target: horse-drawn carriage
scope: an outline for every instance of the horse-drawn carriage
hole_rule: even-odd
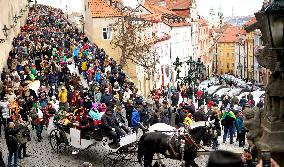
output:
[[[101,145],[108,153],[104,157],[103,163],[105,167],[115,167],[123,165],[125,166],[126,163],[138,163],[140,155],[140,160],[145,153],[144,151],[148,148],[143,146],[144,153],[139,153],[139,146],[137,137],[136,133],[128,134],[120,139],[120,147],[116,148],[113,148],[108,145],[112,142],[99,128],[89,135],[83,134],[81,130],[74,128],[70,128],[66,127],[61,124],[55,123],[55,127],[50,133],[50,142],[51,146],[54,151],[58,152],[63,149],[67,146],[71,147],[76,150],[82,150],[87,149],[95,145]],[[180,130],[175,129],[175,128],[168,125],[161,123],[159,123],[154,125],[150,126],[148,134],[155,132],[162,133],[170,136],[178,134],[179,135],[184,136],[188,135],[189,133],[185,134]],[[199,139],[204,141],[204,136],[209,135],[209,132],[205,132],[207,130],[206,123],[204,127],[204,122],[196,124],[197,128],[202,126],[203,128],[198,129],[193,133],[198,133]],[[191,137],[187,136],[186,139],[195,144],[195,138],[191,139]],[[195,150],[198,151],[207,151],[207,150]],[[204,129],[204,133],[199,133]],[[195,145],[194,147],[200,147],[196,145]],[[156,160],[160,159],[160,155],[159,157]],[[168,138],[172,140],[172,137]],[[139,142],[141,143],[141,137]],[[146,135],[144,134],[142,137]],[[179,136],[177,136],[177,140]],[[197,134],[190,134],[193,135]]]
[[[108,137],[99,129],[94,130],[93,132],[87,133],[75,128],[70,128],[63,125],[59,123],[54,123],[54,128],[50,131],[49,141],[51,146],[54,151],[58,152],[67,148],[67,146],[73,148],[71,149],[76,150],[72,152],[75,154],[82,150],[88,149],[93,146],[98,145],[102,146],[108,152],[106,156],[104,156],[104,166],[113,167],[117,166],[123,162],[130,162],[132,157],[136,153],[137,137],[136,133],[128,134],[120,138],[120,146],[117,148],[113,148],[109,145],[113,141]]]

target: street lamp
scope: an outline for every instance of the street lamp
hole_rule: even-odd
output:
[[[13,17],[15,25],[16,23],[17,25],[17,21],[18,17],[17,18],[16,13],[14,17]]]
[[[84,17],[85,16],[81,15],[81,19],[79,20],[81,25],[82,25],[82,31],[84,35],[84,28],[85,22],[84,21]]]
[[[180,72],[179,66],[183,65],[182,64],[182,62],[180,62],[178,56],[173,64],[175,67],[175,71],[177,71],[177,79],[180,79],[179,75],[181,71]]]
[[[22,17],[23,13],[23,9],[20,9],[20,14]]]
[[[242,74],[243,76],[242,71],[243,65],[240,63],[239,62],[237,68],[238,68],[241,79],[242,79]]]
[[[273,0],[273,3],[269,6],[263,11],[265,21],[267,22],[268,26],[266,26],[265,34],[268,39],[267,40],[268,44],[273,47],[270,49],[276,50],[278,54],[277,62],[275,71],[284,71],[284,63],[281,57],[284,56],[283,52],[284,48],[284,0]]]
[[[3,30],[2,28],[3,33],[6,38],[6,41],[8,36],[8,31],[9,29],[5,24]]]
[[[257,22],[254,24],[246,28],[247,32],[257,29],[261,29],[263,40],[265,45],[258,57],[260,64],[269,69],[273,73],[269,77],[269,82],[266,87],[264,109],[259,111],[255,110],[251,110],[245,111],[245,118],[244,125],[247,129],[249,131],[247,135],[248,142],[252,145],[256,146],[259,151],[268,149],[271,153],[271,157],[281,166],[284,166],[284,147],[283,143],[284,135],[284,112],[283,108],[284,100],[284,85],[283,87],[284,79],[283,75],[284,73],[284,56],[283,52],[284,48],[284,0],[273,0],[269,6],[256,13],[255,14]]]

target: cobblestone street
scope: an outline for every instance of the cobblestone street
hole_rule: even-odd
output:
[[[71,152],[73,150],[67,147],[66,151],[56,154],[51,148],[48,138],[48,131],[44,131],[43,134],[44,139],[41,143],[37,142],[36,137],[35,131],[32,131],[32,141],[28,143],[28,154],[32,156],[20,160],[20,166],[23,167],[77,167],[86,161],[91,162],[96,167],[103,167],[103,159],[107,152],[104,148],[98,145],[90,148],[90,149],[82,151],[77,155],[72,155]],[[238,142],[231,145],[227,143],[220,143],[220,149],[228,150],[232,150],[236,152],[240,152],[244,149],[238,147]],[[3,152],[4,160],[7,161],[8,154],[5,139],[3,134],[1,140],[1,147]],[[200,155],[196,160],[200,167],[205,167],[207,162],[208,156],[204,155]],[[165,162],[169,167],[178,167],[180,162],[166,159]],[[141,166],[137,163],[130,163],[126,164],[122,164],[126,167],[137,167]],[[218,142],[221,142],[221,136]]]

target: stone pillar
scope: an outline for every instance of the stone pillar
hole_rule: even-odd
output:
[[[273,158],[281,165],[279,166],[284,166],[284,110],[284,84],[283,86],[284,80],[284,76],[282,72],[274,72],[270,78],[270,81],[266,89],[266,96],[265,107],[263,115],[263,119],[261,121],[262,135],[258,143],[258,147],[261,149],[267,149],[271,151]]]

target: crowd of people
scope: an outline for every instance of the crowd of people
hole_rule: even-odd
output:
[[[218,108],[219,101],[213,97],[200,93],[200,90],[192,91],[181,104],[180,95],[183,91],[160,89],[154,90],[148,98],[143,98],[141,94],[123,71],[121,66],[113,59],[108,56],[105,51],[91,42],[76,28],[71,26],[65,18],[62,10],[42,5],[37,5],[37,10],[31,8],[25,25],[21,27],[21,32],[14,38],[7,62],[7,68],[4,68],[1,74],[0,88],[1,102],[1,124],[0,136],[3,124],[5,137],[9,153],[7,166],[11,167],[12,157],[14,157],[14,167],[18,167],[18,158],[28,157],[27,143],[31,141],[29,124],[36,133],[38,142],[42,141],[42,131],[49,126],[49,118],[54,115],[54,122],[60,126],[69,127],[76,127],[84,132],[92,132],[99,128],[114,141],[109,145],[114,148],[119,147],[120,137],[133,132],[137,133],[139,128],[145,132],[150,125],[160,122],[179,127],[183,126],[189,129],[193,121],[210,121],[216,130],[216,137],[213,141],[213,148],[217,149],[219,145],[217,138],[221,135],[222,126],[224,130],[223,140],[224,144],[229,135],[231,145],[236,134],[240,147],[244,147],[246,130],[243,125],[242,111],[247,107],[254,106],[248,103],[253,97],[244,98],[244,101],[237,101],[233,98],[226,96],[222,99],[222,106]],[[192,99],[194,95],[198,101],[202,95],[207,99],[196,107]],[[91,138],[96,134],[82,133],[82,137]],[[87,88],[83,86],[80,74],[88,84]],[[79,75],[75,70],[79,69]]]

